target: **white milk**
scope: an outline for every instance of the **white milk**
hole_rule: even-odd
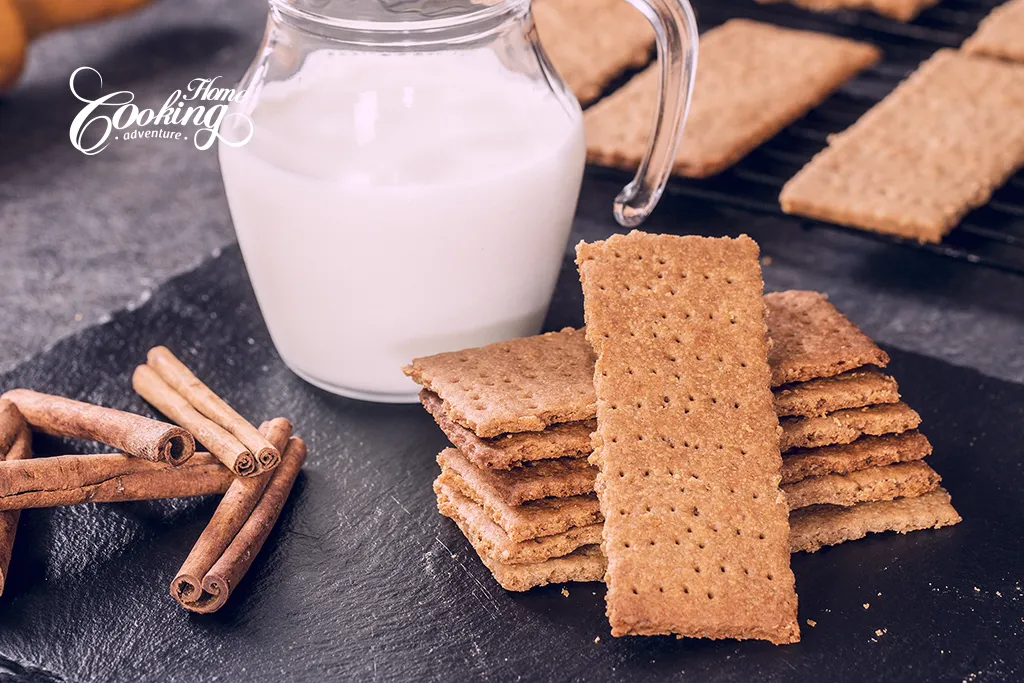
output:
[[[417,388],[399,369],[414,357],[538,333],[563,259],[586,159],[582,123],[577,107],[568,112],[549,89],[503,68],[493,53],[482,51],[391,55],[326,52],[312,54],[294,78],[265,86],[253,105],[234,105],[253,119],[256,134],[247,145],[235,148],[220,143],[220,161],[231,212],[247,268],[273,340],[285,362],[305,379],[337,393],[380,400],[413,400]]]

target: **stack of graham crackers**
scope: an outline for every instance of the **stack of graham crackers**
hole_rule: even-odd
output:
[[[593,265],[584,253],[593,248],[614,249],[608,282],[583,277],[589,329],[563,331],[414,360],[405,372],[423,386],[422,402],[454,445],[437,455],[442,472],[434,484],[440,511],[456,522],[498,582],[507,590],[523,590],[553,582],[609,580],[608,548],[635,554],[667,545],[672,564],[653,556],[634,571],[676,576],[680,562],[690,577],[674,587],[683,594],[716,595],[701,584],[731,570],[727,561],[749,532],[783,548],[786,562],[762,572],[778,585],[787,583],[788,551],[808,551],[888,530],[904,532],[954,524],[960,520],[935,472],[921,460],[932,452],[927,438],[916,430],[920,416],[900,400],[896,381],[882,371],[889,357],[817,292],[790,291],[762,296],[756,246],[751,240],[711,240],[635,234],[580,248],[580,264]],[[620,341],[627,357],[595,370],[594,335]],[[695,631],[720,637],[763,637],[783,643],[794,639],[787,628]],[[758,347],[738,361],[743,341],[730,338],[743,331],[763,346],[764,386],[756,382]],[[750,274],[745,313],[726,296],[740,285],[743,268]],[[613,634],[681,632],[641,620],[651,628],[613,627]],[[783,516],[774,521],[757,505],[776,498]],[[609,309],[599,316],[594,291],[611,297]],[[715,252],[734,253],[740,244],[742,269]],[[766,307],[770,346],[758,334]],[[617,270],[629,249],[637,250],[636,261]],[[731,499],[745,489],[753,510]],[[640,539],[617,540],[640,527]],[[789,515],[789,540],[778,528]],[[760,404],[768,415],[746,415]],[[771,455],[782,450],[781,466]],[[638,297],[622,308],[624,297]]]
[[[424,387],[420,400],[456,447],[443,450],[437,457],[443,472],[434,485],[441,513],[455,520],[500,584],[506,589],[520,591],[553,582],[602,580],[606,564],[599,548],[603,520],[594,488],[596,469],[588,463],[596,408],[593,381],[594,357],[583,331],[568,330],[415,360],[405,371]]]

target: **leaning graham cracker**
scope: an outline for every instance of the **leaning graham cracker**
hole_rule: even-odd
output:
[[[517,542],[512,541],[505,532],[492,521],[483,508],[439,480],[434,485],[439,511],[445,516],[455,521],[479,555],[507,564],[528,564],[566,555],[585,545],[600,544],[602,524],[598,523],[570,529],[563,533]]]
[[[576,247],[583,290],[587,335],[597,354],[594,378],[598,402],[598,429],[594,436],[603,460],[596,486],[605,522],[602,545],[608,557],[606,609],[614,636],[670,634],[712,638],[761,638],[780,644],[798,641],[797,600],[788,554],[788,510],[779,486],[778,426],[770,391],[764,304],[757,243],[745,236],[733,240],[634,233]]]
[[[474,489],[494,497],[506,505],[514,507],[530,501],[553,497],[562,498],[593,493],[596,471],[585,458],[566,458],[529,463],[513,470],[493,470],[476,466],[462,453],[455,449],[447,449],[440,457],[444,467],[451,467],[455,464],[463,479],[471,483]]]
[[[534,564],[505,564],[481,554],[480,559],[504,590],[519,592],[554,583],[579,582],[597,582],[602,580],[605,575],[607,563],[599,545],[594,544],[582,547],[566,556],[554,558]]]
[[[595,420],[589,420],[552,425],[541,432],[523,432],[503,435],[487,439],[476,436],[473,432],[450,419],[440,398],[427,389],[420,392],[420,401],[453,444],[470,460],[479,467],[506,470],[531,462],[553,459],[569,458],[587,455],[591,452],[590,435],[596,427]],[[581,343],[585,343],[581,336]]]
[[[791,416],[811,417],[824,415],[834,411],[880,404],[895,403],[900,399],[897,382],[890,376],[876,370],[855,370],[832,377],[812,380],[782,387],[774,391],[775,411],[780,417]]]
[[[837,544],[862,538],[868,534],[895,531],[902,534],[912,531],[949,526],[960,522],[961,518],[951,504],[949,494],[941,487],[934,491],[915,498],[902,498],[890,501],[861,503],[850,507],[828,506],[815,506],[793,511],[790,518],[790,545],[792,552],[814,552],[825,546]]]
[[[827,446],[792,451],[784,455],[781,473],[783,485],[790,484],[807,478],[833,474],[843,474],[863,469],[923,459],[932,453],[932,446],[924,435],[916,431],[908,431],[903,433],[878,436],[863,436],[848,444]]]
[[[826,505],[850,506],[864,502],[888,500],[901,497],[916,497],[937,489],[941,478],[932,468],[922,461],[917,461],[865,469],[845,474],[832,474],[819,477],[812,477],[783,487],[791,511],[815,505]]]
[[[837,411],[821,417],[803,418],[782,418],[781,423],[782,429],[781,448],[784,453],[797,448],[809,448],[850,443],[864,435],[878,436],[885,434],[898,434],[918,427],[921,420],[918,414],[903,402],[893,404],[887,404]]]
[[[823,294],[811,291],[792,290],[764,295],[768,311],[768,327],[772,343],[769,354],[773,386],[833,376],[869,364],[884,366],[890,361],[888,355],[832,305]]]
[[[628,69],[643,66],[651,59],[655,36],[652,27],[642,14],[624,0],[538,0],[531,6],[540,41],[553,66],[569,86],[581,104],[587,104],[597,98],[608,83]]]
[[[976,32],[964,42],[961,49],[969,54],[980,55],[1015,61],[1024,61],[1024,0],[1012,0],[994,9],[980,24]]]
[[[871,45],[817,33],[798,31],[743,19],[733,19],[701,36],[700,55],[691,108],[674,164],[675,173],[692,177],[707,177],[724,170],[828,97],[833,91],[863,69],[877,62],[881,53]],[[628,169],[637,167],[644,154],[657,100],[659,68],[656,63],[584,113],[589,162]]]
[[[847,130],[830,138],[829,144],[785,185],[779,198],[784,212],[927,242],[939,242],[969,210],[987,202],[995,190],[1024,163],[1024,65],[1006,63],[947,49],[938,51],[895,90]]]
[[[842,10],[871,10],[881,15],[905,22],[911,21],[923,10],[938,3],[940,0],[756,0],[763,4],[770,4],[782,2],[788,2],[812,11],[823,12]]]
[[[460,493],[482,507],[496,524],[503,529],[512,541],[519,542],[539,537],[563,533],[575,527],[587,526],[603,521],[597,498],[592,494],[561,498],[549,498],[525,503],[515,507],[506,505],[485,486],[478,481],[472,482],[463,477],[456,467],[447,462],[442,465],[441,483]]]
[[[472,430],[479,437],[493,437],[510,432],[541,431],[551,424],[591,419],[595,414],[592,375],[594,358],[582,331],[568,328],[561,331],[416,359],[402,370],[412,379],[440,397],[449,416],[453,421]]]

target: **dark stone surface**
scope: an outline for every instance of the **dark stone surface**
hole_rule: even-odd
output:
[[[567,598],[555,586],[516,596],[499,589],[452,524],[436,513],[430,485],[444,438],[421,408],[356,403],[313,389],[288,372],[272,350],[235,248],[164,286],[142,307],[69,339],[0,379],[0,388],[23,385],[122,408],[146,410],[130,389],[130,373],[152,344],[168,344],[243,413],[257,420],[279,414],[291,416],[310,445],[310,459],[276,531],[225,609],[207,618],[186,614],[169,598],[168,584],[215,507],[214,499],[35,510],[24,513],[7,592],[0,600],[0,677],[26,681],[403,680],[621,680],[693,678],[728,681],[837,680],[1020,680],[1024,667],[1019,645],[1024,634],[1024,560],[1022,556],[1024,468],[1016,452],[1024,434],[1024,387],[891,347],[892,369],[908,402],[921,412],[936,452],[930,461],[942,475],[965,522],[951,529],[872,538],[794,559],[804,641],[781,649],[766,644],[610,638],[599,584],[570,584]],[[765,270],[771,286],[829,286],[857,322],[870,314],[875,288],[915,291],[912,282],[934,268],[957,294],[912,294],[939,307],[947,298],[969,310],[979,272],[930,258],[920,263],[900,251],[901,270],[891,271],[894,247],[872,246],[873,254],[856,256],[859,239],[789,251],[786,245],[799,236],[786,226],[748,226],[774,260]],[[580,221],[576,237],[594,238],[608,231],[606,200],[613,187],[590,181],[582,216],[600,215],[601,221]],[[672,200],[653,229],[668,229],[670,216],[685,216],[689,226],[736,226],[733,218]],[[550,327],[579,320],[579,286],[568,269],[549,320]],[[66,452],[83,446],[38,439],[42,452]],[[849,259],[820,263],[835,248]]]

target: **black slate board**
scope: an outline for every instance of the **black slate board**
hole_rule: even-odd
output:
[[[60,344],[0,379],[0,388],[27,386],[126,409],[148,410],[130,391],[130,372],[153,344],[168,344],[244,414],[260,419],[280,414],[292,417],[310,446],[310,459],[274,534],[224,611],[204,617],[187,614],[168,597],[169,582],[217,504],[211,499],[35,510],[24,513],[7,591],[0,601],[0,681],[219,680],[624,680],[696,678],[702,680],[1019,680],[1024,673],[1024,558],[1022,554],[1024,469],[1018,451],[1024,437],[1024,387],[891,347],[892,369],[908,402],[920,411],[936,452],[932,458],[965,521],[957,527],[902,536],[879,536],[794,559],[804,636],[799,645],[610,638],[600,584],[570,584],[568,598],[555,586],[524,594],[506,594],[492,580],[454,526],[436,513],[431,484],[444,438],[420,407],[365,404],[338,398],[308,386],[285,369],[269,342],[236,248],[161,288],[146,305]],[[783,264],[792,234],[744,219],[742,223],[780,263],[765,268],[770,288],[834,285],[855,312],[870,309],[872,289],[909,289],[923,272],[969,304],[979,281],[991,278],[1008,297],[1021,281],[841,235],[807,233],[793,267]],[[589,181],[574,237],[599,238],[614,229],[607,216],[611,187]],[[685,214],[688,229],[736,233],[736,219],[677,202],[648,228],[671,231]],[[547,326],[580,323],[580,291],[567,251],[565,272]],[[870,275],[851,289],[843,264],[853,260]],[[37,448],[50,454],[83,447],[38,437]],[[950,328],[948,344],[962,343],[965,336]]]

